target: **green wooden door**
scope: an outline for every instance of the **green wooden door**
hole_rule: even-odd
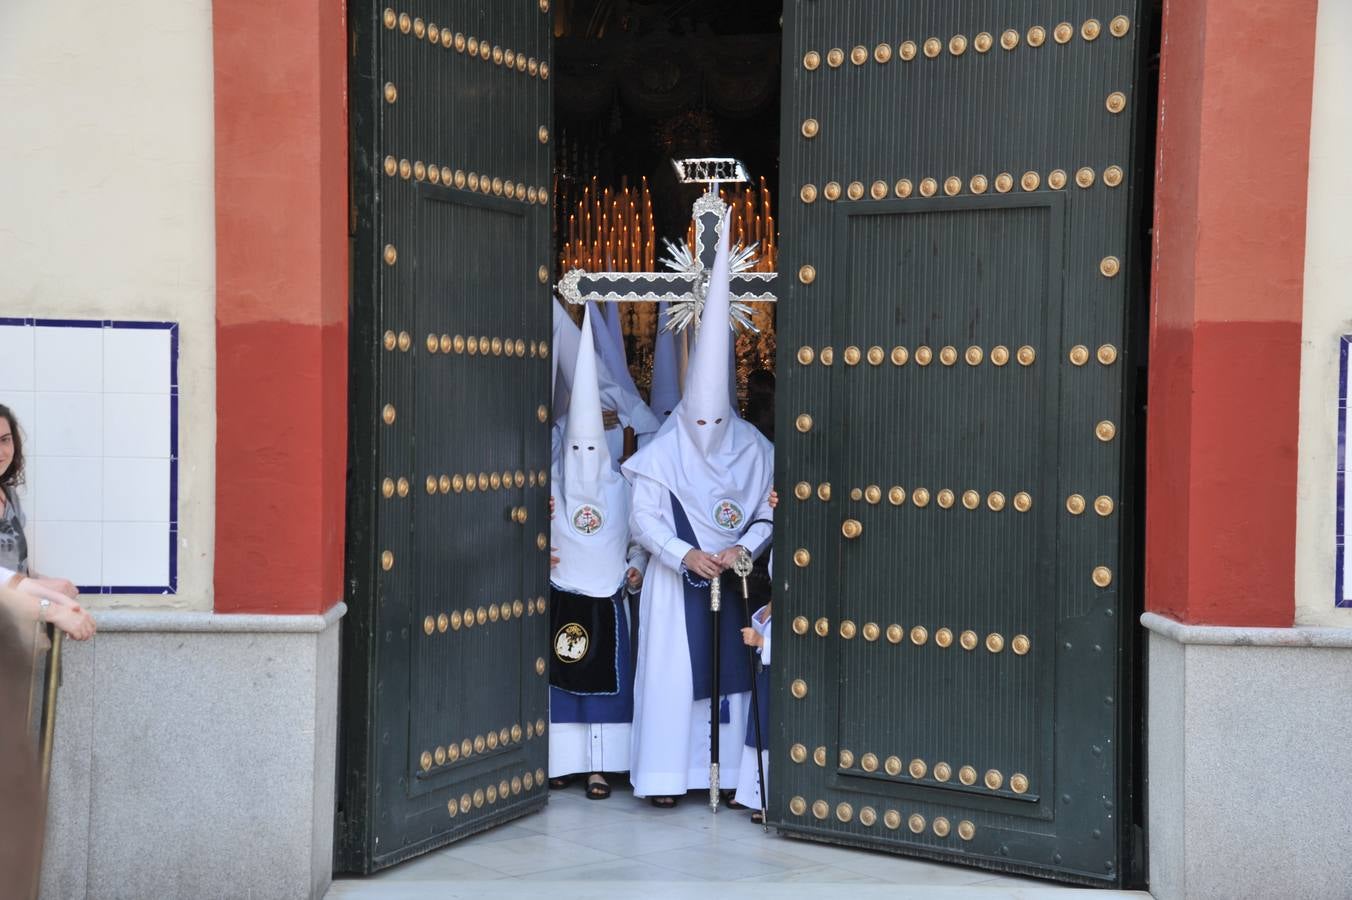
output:
[[[783,495],[776,548],[774,818],[791,834],[1092,883],[1119,883],[1133,877],[1132,712],[1133,606],[1131,561],[1134,334],[1139,203],[1147,186],[1136,149],[1148,36],[1135,3],[914,3],[790,0],[785,15],[781,284],[777,482]]]
[[[343,870],[372,871],[537,809],[546,799],[548,511],[550,352],[550,20],[548,0],[425,2],[352,7],[351,62],[353,257],[347,617],[345,621],[337,865]]]

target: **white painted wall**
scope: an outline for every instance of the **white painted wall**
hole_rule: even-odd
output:
[[[4,0],[0,12],[0,316],[161,320],[180,322],[181,357],[179,593],[174,597],[115,597],[98,605],[166,605],[195,609],[211,609],[214,522],[215,384],[213,83],[211,5],[207,0],[87,2],[76,0]]]
[[[1297,624],[1352,627],[1352,610],[1334,607],[1336,447],[1339,336],[1352,333],[1352,196],[1352,182],[1347,178],[1348,147],[1352,145],[1352,106],[1347,103],[1346,88],[1352,81],[1352,54],[1348,54],[1344,38],[1352,29],[1352,3],[1325,1],[1318,8],[1309,175],[1300,396],[1300,422],[1295,589]]]

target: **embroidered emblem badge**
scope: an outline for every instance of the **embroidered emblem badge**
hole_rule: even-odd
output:
[[[733,532],[739,529],[744,520],[744,513],[739,504],[728,498],[720,499],[715,505],[713,512],[713,521],[716,526],[725,531]]]
[[[568,623],[558,630],[554,638],[554,651],[557,658],[562,662],[568,664],[577,663],[585,657],[588,651],[590,643],[589,636],[585,628],[577,623]]]
[[[603,525],[604,517],[601,510],[591,505],[582,505],[575,510],[572,516],[572,526],[575,531],[585,536],[593,535],[599,531]]]

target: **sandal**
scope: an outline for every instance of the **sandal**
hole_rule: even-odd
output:
[[[585,792],[588,799],[597,800],[605,799],[611,797],[611,787],[606,781],[603,775],[599,773],[594,773],[588,777],[586,785]]]
[[[560,790],[566,788],[572,781],[572,776],[562,776],[564,777],[551,778],[548,783],[551,790]]]
[[[751,813],[750,819],[753,824],[759,825],[763,824],[764,820],[761,811],[757,810]]]
[[[650,798],[651,804],[655,807],[663,809],[673,809],[677,804],[677,798],[673,796],[654,796]]]

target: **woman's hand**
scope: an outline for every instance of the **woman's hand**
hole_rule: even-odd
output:
[[[718,553],[714,557],[725,570],[732,568],[742,554],[746,552],[742,547],[736,545],[731,547],[726,548]]]
[[[683,558],[683,564],[687,570],[703,578],[711,579],[719,576],[725,567],[719,558],[693,547]]]
[[[60,578],[38,577],[34,577],[30,579],[45,588],[60,594],[73,600],[79,596],[79,592],[75,585],[69,580]]]
[[[741,633],[744,644],[750,647],[759,648],[763,647],[764,637],[753,628],[749,627],[741,628]]]
[[[772,489],[768,498],[768,504],[772,510],[777,508],[779,498],[776,490]]]
[[[558,551],[558,547],[551,547],[550,565],[551,569],[556,568],[560,561],[560,558],[554,554]]]
[[[77,604],[62,605],[54,604],[48,607],[46,619],[73,640],[80,641],[88,640],[95,634],[96,625],[91,615]]]
[[[627,572],[626,577],[629,590],[632,592],[638,591],[641,587],[643,582],[643,573],[639,571],[636,567],[630,567]]]

